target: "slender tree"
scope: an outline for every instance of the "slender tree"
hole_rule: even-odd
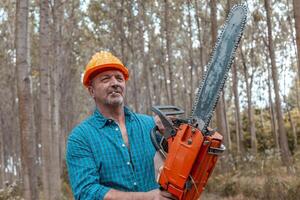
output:
[[[203,48],[202,33],[200,22],[200,10],[198,4],[198,0],[196,0],[194,1],[195,9],[195,16],[197,28],[197,37],[199,44],[199,50],[200,66],[196,67],[196,70],[198,75],[197,82],[199,81],[201,77],[204,73],[203,53]]]
[[[239,155],[243,154],[244,150],[243,140],[244,141],[242,130],[242,126],[240,112],[239,93],[238,89],[238,85],[237,68],[236,63],[233,63],[232,70],[232,86],[234,98],[235,112],[235,121],[236,139],[237,151],[238,155]]]
[[[298,0],[293,0],[293,4],[294,10],[293,8],[295,21],[296,36],[297,52],[298,57],[297,62],[298,60],[297,64],[298,68],[298,80],[300,80],[300,1]]]
[[[189,0],[187,1],[188,11],[188,33],[189,39],[188,43],[189,45],[188,52],[189,62],[188,60],[190,71],[190,107],[191,108],[193,107],[194,93],[194,76],[195,66],[193,56],[193,45],[192,47],[193,41],[193,32],[192,27],[191,4],[191,0]]]
[[[40,59],[40,107],[41,114],[40,121],[41,126],[42,156],[42,175],[43,191],[44,199],[52,199],[51,186],[52,188],[51,181],[52,176],[51,173],[51,147],[52,143],[51,128],[51,104],[50,99],[51,95],[50,90],[50,67],[49,62],[50,38],[49,31],[50,33],[49,24],[49,0],[41,0],[40,3],[40,31],[39,35]]]
[[[173,88],[174,83],[173,76],[173,71],[174,71],[172,63],[173,61],[171,50],[171,34],[170,17],[170,4],[169,0],[164,0],[164,23],[165,31],[164,29],[166,41],[166,60],[168,68],[169,74],[169,84],[170,96],[170,103],[173,105],[175,105],[175,94]]]
[[[53,44],[52,51],[53,58],[50,77],[51,77],[51,95],[52,93],[51,104],[51,131],[52,129],[51,137],[52,141],[51,146],[51,163],[50,161],[51,175],[50,182],[51,188],[51,192],[50,197],[53,199],[60,199],[60,191],[61,185],[60,176],[61,172],[60,170],[62,165],[60,157],[60,151],[62,151],[62,157],[64,154],[64,148],[62,149],[59,144],[62,139],[64,139],[61,129],[61,112],[60,114],[61,106],[61,94],[62,66],[64,65],[63,61],[62,46],[63,43],[62,38],[62,33],[61,33],[63,17],[63,8],[64,6],[62,0],[54,0],[54,3],[52,7],[53,28],[52,29],[52,37]]]
[[[289,171],[289,172],[293,172],[294,171],[292,158],[291,153],[288,146],[288,142],[286,132],[284,125],[283,116],[281,105],[281,102],[279,93],[279,89],[278,74],[275,59],[275,52],[273,44],[272,28],[271,17],[272,16],[270,2],[269,0],[264,1],[265,5],[265,9],[267,14],[267,21],[268,41],[268,45],[271,63],[272,71],[272,76],[274,87],[275,99],[276,111],[276,115],[278,123],[279,143],[280,148],[281,158],[283,165],[285,165]]]
[[[246,59],[243,52],[241,48],[240,49],[243,66],[243,72],[245,77],[245,81],[247,97],[247,108],[248,120],[249,120],[248,124],[249,130],[251,137],[251,151],[253,155],[256,155],[257,153],[257,143],[255,127],[254,115],[253,111],[252,102],[252,91],[251,93],[253,82],[254,72],[249,76],[248,68],[246,63]]]
[[[28,0],[21,0],[17,1],[16,14],[16,40],[16,56],[17,78],[17,90],[19,102],[19,118],[20,122],[21,144],[21,154],[22,174],[24,197],[29,200],[32,199],[38,199],[37,186],[36,161],[35,139],[34,134],[33,106],[31,92],[30,64],[29,56],[28,35],[28,9],[29,5]]]

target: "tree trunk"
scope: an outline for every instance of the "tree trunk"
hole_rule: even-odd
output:
[[[134,40],[135,42],[135,38],[134,31],[135,33],[134,22],[135,24],[134,16],[132,12],[133,10],[134,4],[133,0],[131,0],[129,6],[128,5],[130,19],[129,20],[130,38],[131,38],[130,41],[131,57],[133,61],[133,74],[132,72],[133,78],[133,94],[134,98],[133,100],[134,102],[135,112],[139,112],[139,104],[138,106],[139,98],[139,89],[137,86],[138,72],[137,67],[138,67],[136,58],[137,54],[135,52],[135,45]]]
[[[194,70],[195,68],[193,56],[193,45],[192,47],[193,41],[193,33],[192,29],[191,14],[191,0],[189,0],[187,1],[188,5],[188,27],[189,45],[188,51],[189,59],[190,79],[190,105],[188,110],[191,110],[193,107],[193,102],[195,94],[194,87]]]
[[[52,10],[53,18],[53,29],[52,33],[53,39],[53,54],[54,58],[51,73],[51,80],[53,80],[51,85],[52,89],[52,117],[52,141],[50,149],[51,149],[51,160],[50,167],[51,171],[50,186],[51,190],[50,198],[54,199],[60,199],[60,191],[61,185],[60,174],[61,174],[60,170],[62,165],[60,157],[60,151],[62,150],[62,156],[66,155],[64,149],[60,148],[60,141],[65,139],[62,133],[60,116],[61,116],[60,109],[61,111],[61,94],[62,66],[64,66],[63,60],[62,43],[62,35],[61,31],[62,25],[61,25],[63,18],[63,2],[60,0],[55,0],[54,5]]]
[[[287,136],[286,131],[284,126],[283,115],[281,106],[281,102],[279,92],[279,88],[278,75],[275,58],[275,52],[273,44],[272,30],[271,17],[271,8],[269,0],[264,0],[267,17],[268,37],[268,45],[271,62],[272,77],[274,86],[275,99],[276,111],[276,115],[278,123],[279,138],[279,142],[281,157],[282,162],[287,168],[289,172],[294,172],[293,163],[290,150],[289,151]]]
[[[249,84],[249,75],[246,63],[246,60],[243,53],[242,48],[240,48],[241,56],[243,64],[243,68],[245,79],[246,88],[247,98],[247,104],[248,122],[249,131],[251,136],[251,151],[254,156],[257,154],[257,142],[255,128],[255,124],[253,112],[252,103],[252,95],[251,91],[252,85],[252,79],[253,79],[252,77]]]
[[[272,98],[272,91],[271,80],[271,76],[269,68],[271,68],[269,64],[268,60],[267,58],[268,68],[267,66],[268,76],[268,94],[270,110],[270,116],[271,128],[275,144],[275,149],[277,153],[279,150],[279,144],[277,128],[277,124],[276,115],[274,107],[274,104]]]
[[[171,105],[175,105],[175,99],[173,87],[174,83],[173,76],[173,67],[172,62],[171,43],[171,33],[170,24],[169,5],[170,7],[168,0],[164,0],[165,9],[164,12],[165,31],[166,45],[166,53],[167,51],[166,57],[167,55],[166,59],[169,73],[169,81],[170,97]]]
[[[24,198],[29,200],[32,199],[38,199],[37,185],[36,162],[36,148],[34,133],[34,126],[33,103],[31,93],[31,86],[29,53],[28,36],[28,9],[29,5],[28,0],[21,0],[17,1],[16,14],[16,56],[17,78],[17,88],[19,108],[19,112],[21,147],[22,151],[21,152],[22,178],[23,184]]]
[[[139,4],[139,29],[140,47],[141,57],[143,65],[142,67],[144,70],[143,76],[145,77],[146,83],[146,94],[145,96],[147,105],[146,106],[146,113],[150,114],[151,112],[152,100],[152,96],[153,92],[152,91],[151,76],[148,62],[149,60],[149,53],[146,53],[145,50],[145,38],[144,40],[145,34],[146,23],[145,14],[145,2],[143,1],[142,0]]]
[[[298,63],[297,61],[298,71],[298,80],[300,80],[300,1],[298,0],[293,0],[294,14],[295,22],[296,36],[297,52],[297,56],[298,54],[297,58],[299,59],[297,59]]]
[[[4,120],[4,115],[0,115],[0,128],[1,126],[0,133],[0,188],[3,188],[4,184],[5,176],[5,168],[4,145],[4,132],[2,126],[3,128]],[[1,105],[0,107],[0,112],[3,113],[2,108],[1,110]]]
[[[196,67],[197,74],[197,78],[198,77],[196,81],[199,82],[201,79],[204,73],[203,55],[203,42],[201,38],[201,32],[202,32],[200,23],[200,19],[199,8],[197,0],[195,0],[195,15],[197,27],[198,37],[197,37],[199,44],[199,54],[200,62],[200,66]]]
[[[297,22],[298,22],[298,32],[294,33],[294,25],[292,21],[292,17],[288,17],[287,22],[288,20],[290,31],[290,35],[293,41],[293,49],[295,54],[297,58],[297,62],[296,67],[299,69],[295,69],[298,71],[298,75],[295,79],[296,83],[295,82],[296,90],[296,101],[297,107],[300,113],[300,92],[299,88],[300,84],[298,84],[300,80],[300,63],[299,52],[300,50],[295,37],[295,35],[298,36],[298,41],[300,41],[300,33],[299,35],[300,27],[300,16],[299,11],[294,10],[297,9],[299,9],[300,3],[296,1],[293,1],[294,6],[293,4],[294,11],[293,13],[295,21],[295,27]],[[290,2],[291,1],[287,0],[286,5],[287,3],[287,13],[291,13],[290,6],[289,8]],[[297,32],[297,26],[295,29],[296,29]],[[298,44],[300,44],[300,42],[298,42]],[[298,18],[298,20],[295,19]],[[299,16],[296,16],[297,15]]]
[[[123,19],[124,21],[124,1],[126,0],[122,0],[121,3],[121,7],[120,7],[118,12],[121,14],[116,17],[119,17],[117,23],[119,24],[120,32],[120,39],[121,55],[121,59],[126,66],[127,64],[127,56],[125,56],[125,43],[126,37],[125,33]]]
[[[288,120],[290,124],[292,131],[293,141],[293,145],[294,149],[297,149],[297,140],[298,142],[296,127],[290,111],[291,110],[291,106],[289,104],[286,99],[286,96],[283,96],[285,104],[286,104],[287,108],[288,116]]]
[[[40,97],[40,105],[41,115],[40,122],[41,126],[42,156],[42,177],[43,191],[44,199],[52,199],[51,184],[51,180],[52,176],[51,171],[51,148],[52,144],[51,127],[51,116],[50,99],[51,95],[50,90],[50,77],[49,54],[50,47],[49,40],[49,0],[40,0],[40,39],[39,43],[40,47],[40,91],[41,92]]]
[[[238,89],[238,85],[237,70],[236,63],[233,63],[232,72],[232,85],[234,98],[235,110],[235,128],[236,132],[237,148],[237,153],[238,155],[242,155],[244,152],[243,137],[241,120],[240,113],[239,94]]]

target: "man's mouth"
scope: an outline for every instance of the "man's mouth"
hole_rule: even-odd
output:
[[[119,91],[113,91],[108,94],[114,95],[118,94],[121,95],[121,92]]]

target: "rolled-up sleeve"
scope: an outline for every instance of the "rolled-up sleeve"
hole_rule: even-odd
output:
[[[70,135],[67,142],[66,159],[69,177],[74,196],[76,200],[99,200],[103,199],[106,194],[111,188],[105,186],[100,184],[99,178],[100,178],[99,174],[99,170],[96,165],[93,155],[88,143],[85,139],[80,133],[80,129],[75,129]]]

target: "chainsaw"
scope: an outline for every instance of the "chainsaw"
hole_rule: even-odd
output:
[[[198,199],[203,191],[210,176],[216,164],[218,158],[226,149],[222,143],[223,139],[222,135],[216,131],[209,128],[208,127],[220,95],[223,89],[228,73],[233,61],[237,47],[241,38],[246,23],[248,8],[244,4],[236,5],[231,9],[223,27],[219,35],[211,57],[207,66],[207,70],[202,82],[200,85],[192,111],[192,115],[187,119],[183,119],[175,117],[185,112],[176,106],[153,106],[152,111],[158,115],[165,129],[162,135],[156,126],[151,132],[151,139],[156,149],[164,159],[163,164],[159,172],[158,179],[161,189],[166,190],[180,200],[193,200]]]

